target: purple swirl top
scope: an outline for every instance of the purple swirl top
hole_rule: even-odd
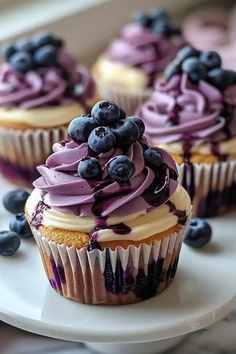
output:
[[[232,136],[236,136],[236,85],[232,85],[222,92],[214,86],[201,79],[198,83],[192,83],[184,72],[182,75],[174,75],[168,82],[158,85],[152,97],[138,109],[139,116],[143,118],[146,128],[146,135],[152,144],[162,144],[176,142],[190,142],[196,144],[200,144],[206,142],[218,142],[226,139]]]
[[[111,60],[120,62],[126,65],[139,68],[147,75],[147,86],[152,86],[155,80],[157,74],[162,73],[167,65],[175,56],[179,49],[183,47],[185,44],[183,37],[179,34],[174,34],[167,37],[156,33],[150,29],[141,26],[137,24],[130,24],[125,27],[122,32],[120,38],[113,41],[108,49],[106,54]]]
[[[175,163],[171,157],[164,151],[160,149],[156,149],[159,153],[162,159],[162,166],[157,175],[150,167],[145,164],[144,157],[144,151],[147,147],[146,140],[143,138],[130,146],[126,151],[118,147],[114,147],[109,152],[97,154],[89,148],[88,143],[79,144],[73,141],[58,143],[53,146],[54,153],[47,160],[45,165],[38,167],[41,177],[34,182],[34,186],[42,191],[44,203],[50,207],[60,211],[68,211],[82,217],[94,215],[98,217],[119,216],[130,214],[142,211],[148,211],[152,208],[164,204],[175,191],[177,187],[177,172]],[[135,167],[135,172],[131,179],[125,183],[119,183],[111,180],[107,172],[107,167],[112,160],[117,156],[123,154],[133,160]],[[88,180],[83,178],[78,175],[78,165],[81,160],[95,156],[98,160],[102,169],[102,174],[100,180]]]
[[[21,55],[26,56],[22,58],[27,61],[29,53],[20,51],[12,56],[12,60],[10,59],[0,67],[0,107],[15,107],[23,109],[27,109],[39,107],[45,107],[59,105],[65,105],[77,102],[81,104],[85,107],[87,106],[86,101],[93,97],[95,90],[95,85],[88,71],[82,66],[77,64],[75,58],[71,55],[62,47],[54,48],[56,58],[55,63],[46,65],[28,65],[28,70],[19,70],[18,67],[22,59]]]

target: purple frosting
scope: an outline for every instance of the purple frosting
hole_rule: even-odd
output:
[[[77,171],[78,165],[81,159],[88,157],[94,156],[94,152],[90,150],[87,143],[79,144],[72,141],[59,143],[55,144],[53,148],[54,152],[47,160],[45,165],[39,166],[38,170],[41,175],[39,179],[34,182],[34,186],[40,189],[43,193],[43,200],[46,205],[60,211],[68,211],[83,217],[88,216],[95,215],[99,217],[116,216],[121,216],[145,210],[149,210],[166,202],[175,191],[178,185],[177,178],[177,172],[175,163],[168,153],[160,149],[157,149],[161,154],[163,162],[163,167],[158,175],[150,168],[145,165],[143,154],[144,147],[147,146],[146,139],[135,143],[125,152],[119,148],[115,148],[108,152],[99,154],[97,157],[102,167],[103,172],[101,180],[97,181],[88,181],[78,176]],[[115,156],[124,154],[133,160],[135,164],[135,173],[128,183],[120,184],[111,180],[108,175],[106,167]]]
[[[78,102],[85,106],[87,100],[93,97],[95,90],[95,85],[88,71],[83,66],[78,66],[75,60],[64,48],[58,50],[58,67],[39,68],[23,74],[16,71],[7,63],[2,64],[0,68],[0,107],[16,107],[24,109],[28,109],[38,107],[45,107],[49,106],[70,104],[74,102]],[[81,85],[81,94],[76,97],[73,96],[70,91],[75,85]]]
[[[136,24],[130,24],[125,27],[119,39],[113,41],[107,51],[107,56],[112,60],[117,61],[130,66],[140,68],[147,76],[147,86],[153,85],[156,75],[164,70],[168,63],[170,63],[177,53],[186,43],[181,35],[176,35],[169,37],[160,36],[157,34]]]
[[[197,84],[192,84],[184,73],[183,75],[176,75],[168,82],[163,84],[159,84],[151,98],[138,109],[138,114],[145,122],[146,130],[146,135],[152,144],[162,144],[183,141],[187,141],[196,144],[212,141],[218,142],[224,140],[229,137],[229,132],[231,136],[236,136],[236,86],[232,86],[222,93],[216,88],[205,81],[201,81]]]

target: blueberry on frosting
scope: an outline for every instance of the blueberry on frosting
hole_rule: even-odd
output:
[[[9,60],[12,66],[16,71],[24,73],[28,71],[33,68],[33,63],[31,55],[27,52],[24,51],[20,52],[17,52],[12,55]]]
[[[78,172],[81,177],[87,179],[92,179],[96,180],[100,178],[102,173],[101,166],[99,162],[96,158],[92,157],[90,158],[86,158],[81,160],[78,167]]]
[[[92,117],[93,117],[97,124],[102,125],[111,125],[117,122],[120,118],[120,111],[118,107],[114,102],[108,101],[101,101],[97,103],[96,103],[91,112]]]
[[[144,157],[146,165],[156,171],[159,169],[162,164],[163,163],[162,158],[159,152],[154,149],[149,148],[144,151]]]
[[[127,118],[127,119],[119,121],[116,126],[112,129],[114,134],[116,138],[117,144],[118,146],[126,149],[131,146],[134,142],[138,140],[140,133],[138,126],[135,122],[134,120]]]
[[[198,81],[206,79],[207,75],[207,70],[204,64],[203,65],[199,59],[194,57],[190,57],[185,60],[182,65],[182,71],[186,73],[192,82],[198,82]]]
[[[110,150],[114,147],[115,147],[116,139],[114,134],[110,128],[105,126],[101,126],[94,129],[89,136],[88,140],[88,144],[89,146],[94,152],[99,153],[104,153]]]
[[[68,133],[72,140],[73,140],[78,143],[82,143],[87,141],[91,132],[97,127],[97,125],[94,119],[85,115],[83,115],[74,119],[73,119],[69,125],[68,129]]]
[[[133,161],[129,158],[127,156],[121,155],[116,157],[110,162],[110,163],[108,167],[108,173],[112,180],[117,182],[120,183],[124,183],[129,181],[134,174],[135,172],[135,165]]]

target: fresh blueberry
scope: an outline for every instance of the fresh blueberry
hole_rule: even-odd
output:
[[[28,222],[25,216],[25,213],[18,213],[18,214],[14,216],[9,225],[10,230],[16,233],[22,238],[29,238],[33,236]]]
[[[153,21],[157,21],[168,22],[169,18],[168,19],[168,15],[165,10],[159,8],[151,10],[150,14],[150,18],[151,17]]]
[[[10,256],[14,254],[19,248],[21,243],[21,240],[18,234],[14,232],[10,231],[4,231],[0,232],[0,255],[5,256]]]
[[[45,32],[40,32],[34,36],[32,40],[34,44],[35,48],[39,49],[40,48],[47,45],[51,45],[59,47],[62,46],[63,42],[61,39],[57,38],[53,35],[51,33]]]
[[[80,144],[80,143],[87,142],[90,134],[97,126],[97,125],[94,119],[90,117],[84,115],[80,115],[82,116],[73,119],[70,123],[68,129],[68,133],[71,138],[71,139]]]
[[[7,193],[4,197],[3,200],[3,204],[6,209],[10,212],[14,214],[16,214],[24,212],[26,200],[28,199],[29,195],[30,194],[26,191],[22,189],[18,189]]]
[[[129,181],[134,174],[135,172],[135,165],[133,161],[127,157],[123,155],[122,155],[115,157],[110,163],[108,167],[108,173],[111,179],[119,183],[124,183]]]
[[[79,164],[78,168],[78,172],[81,177],[85,179],[94,179],[96,180],[100,178],[102,173],[101,166],[99,162],[96,158],[91,157],[91,158],[82,159]]]
[[[182,67],[183,72],[187,73],[187,75],[191,81],[192,81],[195,83],[200,82],[198,81],[202,80],[206,79],[207,75],[207,70],[205,66],[200,62],[198,58],[192,57],[190,57],[183,62]]]
[[[106,126],[110,126],[115,124],[120,118],[120,111],[118,107],[114,102],[110,101],[101,101],[96,103],[91,112],[92,117],[94,118],[97,124]]]
[[[230,70],[224,70],[220,68],[216,68],[208,72],[208,80],[210,83],[221,91],[223,91],[228,87],[236,83],[236,74],[234,71]]]
[[[146,166],[150,167],[151,168],[155,171],[159,169],[162,164],[163,160],[161,154],[157,151],[154,149],[149,148],[144,151],[144,158]]]
[[[143,120],[140,118],[136,116],[132,116],[127,119],[135,123],[137,126],[139,130],[139,135],[138,139],[140,139],[143,135],[145,130],[145,126]]]
[[[122,120],[116,124],[116,126],[112,128],[116,138],[117,146],[126,149],[128,148],[139,139],[140,133],[139,129],[137,125],[134,121],[129,119],[124,119],[126,120]]]
[[[110,150],[114,147],[115,147],[116,141],[115,135],[109,127],[101,126],[94,129],[89,136],[88,140],[88,144],[90,148],[94,151],[98,153],[104,153],[109,151]]]
[[[198,248],[202,247],[207,244],[210,240],[212,235],[212,230],[209,224],[203,219],[199,218],[195,218],[190,221],[190,224],[188,229],[185,235],[184,243],[189,246],[194,248]]]
[[[171,26],[170,28],[169,22],[167,22],[157,21],[153,26],[153,31],[157,34],[161,36],[168,37],[170,37],[172,35]]]
[[[52,45],[46,45],[36,50],[33,57],[34,61],[34,62],[37,66],[42,67],[55,66],[57,62],[57,53],[55,47]]]
[[[199,51],[194,48],[190,46],[186,46],[180,50],[177,54],[176,59],[178,63],[181,63],[187,59],[193,57],[198,57],[199,55]]]
[[[29,53],[32,53],[34,50],[35,49],[33,43],[28,39],[23,39],[17,42],[17,50],[20,51],[25,51]]]
[[[8,44],[10,45],[6,45],[4,49],[3,48],[4,55],[7,61],[9,61],[10,57],[14,54],[15,54],[17,50],[16,51],[16,47],[12,44]]]
[[[125,119],[126,117],[126,113],[124,112],[125,111],[120,108],[120,119]]]
[[[11,65],[16,71],[24,73],[29,70],[32,69],[33,66],[32,57],[29,53],[25,52],[17,52],[11,56],[9,61]]]
[[[139,13],[135,14],[134,18],[134,22],[141,26],[141,27],[146,28],[150,28],[152,25],[152,21],[153,23],[152,17],[147,14],[146,14],[143,12],[137,12]]]
[[[221,58],[219,54],[213,51],[208,51],[210,52],[202,52],[200,55],[199,59],[203,65],[204,64],[207,68],[209,70],[211,70],[215,68],[219,68],[221,65]]]
[[[176,61],[172,62],[166,67],[164,74],[166,80],[168,81],[175,75],[177,75],[181,73],[181,69],[180,69],[179,65],[178,65],[174,62]]]

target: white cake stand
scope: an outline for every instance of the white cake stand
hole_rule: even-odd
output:
[[[234,305],[236,298],[236,221],[236,212],[228,215],[211,220],[214,233],[213,241],[203,249],[196,251],[184,246],[182,251],[177,275],[173,283],[164,293],[149,300],[132,305],[112,307],[108,306],[95,306],[83,305],[63,298],[51,289],[45,276],[37,249],[33,240],[24,240],[20,251],[14,257],[0,257],[0,320],[25,330],[46,336],[85,343],[91,348],[104,354],[147,354],[161,352],[178,343],[184,335],[210,325],[229,313]],[[0,208],[1,230],[8,225],[9,214]],[[7,188],[0,179],[1,190],[5,192]]]

